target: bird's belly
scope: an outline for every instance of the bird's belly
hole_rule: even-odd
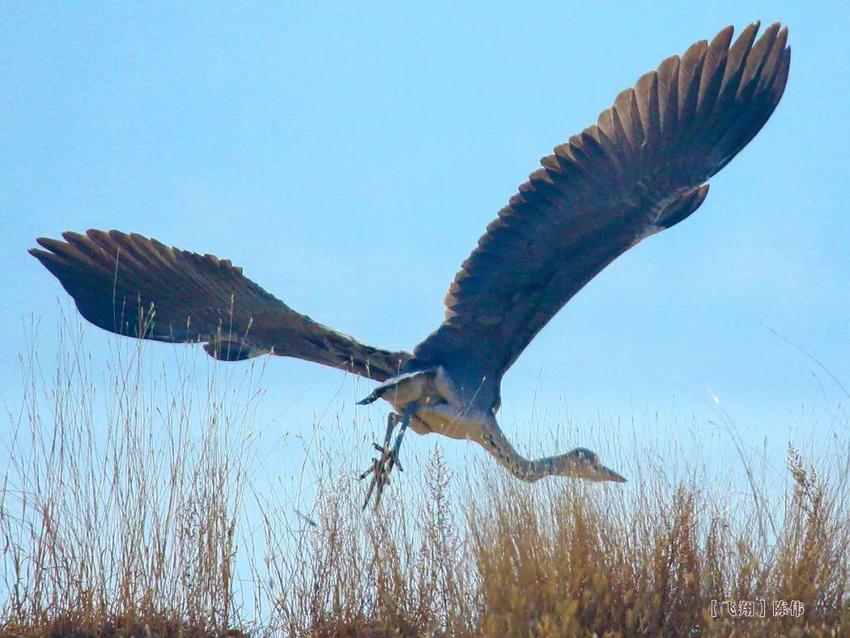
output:
[[[482,422],[475,415],[463,412],[446,404],[420,406],[415,417],[411,422],[411,428],[418,433],[422,434],[434,432],[455,439],[462,440],[469,439],[478,440],[482,431]]]
[[[416,411],[409,424],[410,429],[419,434],[437,433],[455,439],[479,439],[479,435],[482,431],[482,416],[465,406],[455,385],[442,365],[432,369],[400,375],[385,382],[381,397],[392,405],[398,414],[402,414],[411,403],[416,403]]]

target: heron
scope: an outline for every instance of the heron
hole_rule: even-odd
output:
[[[710,41],[697,41],[680,56],[670,57],[617,96],[595,123],[553,149],[490,224],[448,288],[443,322],[410,352],[374,348],[299,313],[249,279],[228,260],[175,248],[137,234],[96,230],[62,233],[62,240],[40,237],[31,252],[62,284],[83,317],[100,328],[123,335],[164,342],[201,343],[208,354],[222,361],[239,361],[266,354],[297,358],[330,366],[374,381],[378,384],[360,405],[382,399],[391,405],[382,445],[375,443],[378,454],[361,478],[371,477],[363,507],[374,493],[376,508],[394,467],[401,469],[399,453],[406,430],[476,442],[518,479],[533,482],[552,475],[598,482],[626,482],[621,474],[602,464],[597,454],[583,446],[559,455],[530,460],[519,453],[498,426],[501,378],[540,330],[586,284],[616,258],[649,237],[682,222],[703,205],[709,190],[708,181],[753,139],[772,114],[785,89],[790,63],[787,28],[774,22],[758,38],[759,22],[746,26],[733,43],[733,27],[724,28]]]

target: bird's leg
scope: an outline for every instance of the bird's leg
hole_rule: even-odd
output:
[[[375,449],[381,454],[379,458],[373,459],[371,467],[360,475],[361,480],[372,474],[372,478],[364,500],[363,509],[367,506],[372,493],[376,492],[375,508],[378,508],[384,487],[389,483],[389,474],[394,467],[398,466],[399,470],[404,471],[398,458],[400,448],[403,436],[417,407],[414,403],[407,405],[401,417],[401,426],[394,444],[390,447],[392,432],[398,422],[399,415],[395,413],[388,414],[387,427],[383,446],[374,443]]]
[[[392,412],[388,414],[384,443],[384,449],[388,448],[391,440],[393,430],[398,423],[399,414]]]
[[[360,480],[371,474],[372,476],[366,496],[364,500],[363,509],[367,506],[376,485],[378,486],[378,495],[376,499],[376,507],[382,493],[384,485],[388,483],[388,472],[387,463],[390,456],[390,444],[393,430],[398,423],[399,415],[392,411],[388,416],[385,437],[383,447],[374,442],[373,447],[380,453],[380,457],[372,459],[372,466],[360,475]]]
[[[404,413],[391,455],[391,463],[399,464],[399,469],[403,471],[399,462],[398,461],[398,457],[403,437],[409,425],[411,419],[415,411],[415,404],[409,404],[405,409]],[[387,439],[387,444],[390,442]]]
[[[372,476],[363,505],[363,510],[367,505],[369,500],[376,485],[381,481],[381,477],[385,474],[384,469],[385,460],[391,439],[393,430],[398,422],[399,415],[394,412],[388,413],[384,443],[383,447],[373,442],[374,448],[381,454],[380,458],[376,458],[372,459],[372,466],[360,475],[358,479],[362,480],[371,474]]]

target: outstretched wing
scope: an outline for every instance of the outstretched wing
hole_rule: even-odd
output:
[[[494,220],[458,273],[446,296],[447,315],[442,325],[414,349],[416,364],[454,364],[476,374],[500,378],[540,329],[580,289],[614,259],[647,236],[678,223],[698,208],[708,192],[704,181],[717,172],[753,138],[771,115],[785,89],[790,60],[786,29],[773,23],[756,42],[757,23],[746,28],[731,47],[732,27],[725,28],[709,43],[703,40],[692,45],[682,57],[669,57],[654,71],[642,76],[634,88],[621,92],[612,107],[601,113],[596,123],[554,150]]]
[[[122,335],[168,342],[204,342],[208,353],[219,359],[238,360],[266,353],[295,357],[339,368],[380,381],[394,375],[410,357],[408,353],[387,351],[362,344],[352,338],[332,330],[293,310],[246,277],[227,260],[168,247],[155,240],[116,231],[88,230],[85,235],[69,232],[63,233],[64,241],[45,238],[36,240],[44,249],[34,248],[30,251],[61,283],[74,300],[82,316],[97,326]]]

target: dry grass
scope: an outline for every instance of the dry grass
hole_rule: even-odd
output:
[[[847,481],[850,453],[846,422],[826,455],[813,462],[789,444],[785,477],[774,481],[742,451],[740,460],[748,488],[744,497],[722,480],[731,470],[716,467],[720,482],[693,460],[674,473],[653,471],[642,458],[633,460],[633,481],[622,489],[552,479],[530,486],[514,481],[492,463],[474,463],[460,475],[435,446],[423,469],[408,468],[385,497],[381,515],[359,511],[363,488],[353,478],[362,460],[316,451],[314,508],[303,518],[291,508],[291,495],[265,492],[252,483],[251,467],[257,456],[252,428],[262,393],[262,364],[218,365],[187,348],[178,358],[175,373],[149,363],[155,359],[128,340],[116,344],[105,384],[91,374],[104,367],[87,359],[78,328],[64,326],[57,361],[44,366],[30,346],[22,362],[23,400],[7,410],[2,435],[4,471],[0,475],[0,634],[12,636],[220,636],[225,635],[346,636],[850,636],[850,504]],[[765,600],[766,618],[734,617],[726,605],[712,618],[712,601],[753,601],[756,617]],[[803,615],[775,616],[772,601],[794,602]],[[318,432],[329,440],[353,429],[347,423],[336,432]]]

